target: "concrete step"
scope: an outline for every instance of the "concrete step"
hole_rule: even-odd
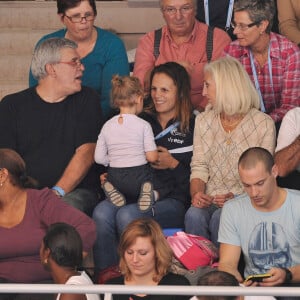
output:
[[[95,20],[95,25],[108,29],[112,29],[119,33],[144,33],[162,26],[164,22],[162,15],[158,7],[143,7],[144,6],[129,7],[128,2],[126,1],[96,1],[96,3],[98,14]],[[0,1],[0,28],[11,28],[46,29],[50,31],[63,27],[57,15],[56,1]],[[157,0],[156,6],[159,4]]]
[[[21,80],[17,81],[9,80],[0,80],[0,101],[1,101],[3,97],[9,94],[15,93],[25,89],[28,87],[28,81]]]
[[[34,46],[39,39],[46,34],[50,32],[49,30],[45,29],[41,29],[31,30],[27,28],[1,28],[0,35],[0,41],[1,39],[0,48],[0,56],[7,55],[32,55]]]
[[[24,54],[26,55],[12,55],[0,56],[0,62],[1,68],[0,77],[0,81],[6,80],[17,81],[23,81],[28,82],[28,74],[31,62],[31,57],[32,57],[29,53],[28,55]]]
[[[4,27],[9,28],[26,28],[31,29],[35,28],[44,29],[52,29],[59,28],[61,24],[57,16],[56,9],[56,1],[0,1],[0,28]]]
[[[50,31],[46,29],[41,29],[31,30],[24,28],[1,28],[0,35],[0,41],[1,39],[0,48],[0,56],[7,55],[32,55],[34,47],[39,39],[43,36],[53,31],[54,30]],[[135,48],[139,39],[143,34],[134,33],[132,34],[118,34],[123,41],[125,45],[127,50]]]

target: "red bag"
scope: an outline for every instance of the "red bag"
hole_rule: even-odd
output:
[[[109,267],[101,271],[98,276],[96,284],[103,284],[107,282],[109,280],[118,277],[122,275],[118,265],[114,265],[114,266]]]
[[[200,266],[211,266],[218,258],[218,250],[216,246],[209,240],[203,237],[190,234],[186,234],[185,232],[178,232],[173,236],[167,237],[167,240],[173,251],[175,256],[187,269],[192,270],[196,270]]]

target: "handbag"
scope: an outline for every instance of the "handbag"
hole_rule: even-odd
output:
[[[201,236],[194,235],[183,232],[178,232],[171,236],[167,237],[168,242],[173,251],[174,255],[187,269],[192,270],[196,270],[200,266],[214,266],[219,256],[217,247],[209,240]]]
[[[198,267],[194,270],[189,270],[185,267],[183,265],[179,260],[174,257],[173,256],[171,265],[169,271],[172,273],[181,275],[187,278],[189,281],[191,285],[197,285],[200,278],[207,273],[211,272],[215,270],[216,270],[216,266],[212,265],[213,266],[200,266]]]
[[[120,270],[118,265],[114,265],[105,269],[100,272],[96,281],[97,284],[103,284],[107,282],[108,280],[121,276],[122,274]]]

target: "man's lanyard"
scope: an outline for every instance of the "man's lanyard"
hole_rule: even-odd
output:
[[[226,32],[230,27],[232,17],[234,2],[234,0],[230,0],[227,13],[227,18],[225,28]],[[205,17],[205,21],[208,26],[210,25],[209,16],[209,0],[204,0],[204,5]]]
[[[174,123],[169,126],[157,135],[156,135],[154,139],[157,140],[165,136],[166,135],[178,126],[181,123],[178,121]]]
[[[263,100],[259,82],[254,61],[254,59],[252,51],[251,50],[249,51],[250,55],[250,59],[252,72],[255,85],[257,91],[259,95],[261,106],[261,110],[262,112],[266,112],[265,106]],[[270,53],[270,47],[269,45],[268,52],[268,68],[269,72],[270,82],[272,88],[273,96],[274,94],[273,84],[272,69],[272,63]]]

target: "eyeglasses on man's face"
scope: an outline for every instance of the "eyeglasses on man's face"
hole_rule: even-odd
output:
[[[81,14],[76,14],[72,16],[63,15],[66,17],[73,23],[80,23],[85,19],[87,21],[93,21],[95,18],[95,14],[92,12],[88,12],[84,14],[84,16],[79,15]]]
[[[163,8],[162,11],[168,15],[171,16],[175,15],[179,10],[180,14],[185,15],[190,13],[194,8],[194,7],[190,5],[185,5],[187,6],[183,6],[178,9],[174,7],[170,6]]]
[[[262,22],[258,21],[248,24],[241,24],[243,23],[237,24],[233,21],[232,23],[231,21],[231,27],[234,29],[238,29],[242,31],[245,31],[252,27],[256,25],[258,25]]]
[[[69,65],[73,67],[81,67],[82,63],[80,59],[79,58],[75,58],[70,61],[60,61],[56,63],[61,64],[65,64]]]

